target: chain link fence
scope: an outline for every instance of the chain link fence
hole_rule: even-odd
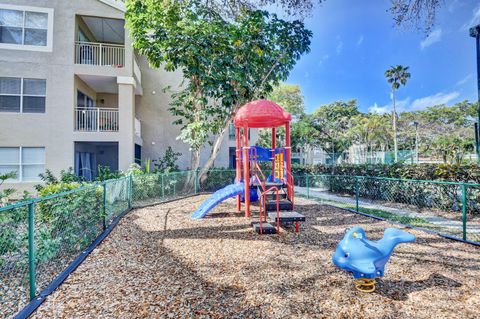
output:
[[[86,186],[74,190],[35,199],[0,208],[0,318],[11,317],[23,308],[28,302],[36,297],[86,249],[111,223],[114,219],[129,208],[130,177],[124,177],[119,179]]]
[[[0,318],[14,315],[43,290],[56,278],[120,216],[133,207],[141,207],[197,194],[213,192],[235,182],[235,171],[214,169],[202,176],[198,171],[184,171],[159,174],[133,175],[86,186],[77,189],[0,208]],[[480,184],[409,180],[361,176],[333,175],[295,175],[296,194],[328,204],[411,226],[424,228],[438,233],[473,242],[480,243]]]
[[[423,228],[440,234],[473,242],[480,242],[480,185],[476,184],[434,181],[411,180],[379,177],[335,175],[301,175],[295,177],[297,194],[314,199],[322,203],[353,210],[410,226]]]

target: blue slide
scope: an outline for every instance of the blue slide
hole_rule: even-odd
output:
[[[223,201],[227,199],[244,193],[244,183],[235,183],[237,184],[232,184],[225,187],[215,192],[212,196],[202,203],[202,205],[192,214],[191,219],[200,219],[205,217],[207,213],[217,205]]]

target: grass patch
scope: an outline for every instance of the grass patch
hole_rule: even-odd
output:
[[[440,230],[441,228],[432,223],[429,222],[424,219],[417,217],[402,216],[389,212],[383,210],[359,207],[360,212],[381,218],[391,221],[399,223],[416,227],[421,227],[431,229]],[[327,200],[319,198],[310,197],[309,199],[312,199],[318,202],[331,205],[336,207],[355,210],[357,205],[347,203],[330,200]],[[304,198],[308,198],[304,195],[298,195]]]

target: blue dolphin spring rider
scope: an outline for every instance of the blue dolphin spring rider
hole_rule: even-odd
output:
[[[344,237],[337,247],[332,259],[333,263],[339,268],[352,273],[355,279],[355,288],[360,291],[365,292],[373,292],[375,289],[375,278],[384,276],[385,266],[394,250],[398,244],[412,242],[416,240],[415,236],[411,234],[395,228],[389,228],[385,229],[383,238],[377,241],[372,241],[367,238],[364,230],[360,227],[354,227],[346,232]]]

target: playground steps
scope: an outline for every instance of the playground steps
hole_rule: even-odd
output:
[[[267,188],[274,187],[274,186],[277,187],[281,188],[285,187],[285,184],[283,182],[278,182],[268,181],[264,183]]]
[[[281,199],[283,200],[279,200],[279,209],[282,211],[290,211],[293,209],[293,205],[291,201],[287,199]],[[268,200],[266,204],[266,208],[267,212],[277,211],[277,204],[276,200]]]
[[[295,222],[304,222],[305,220],[305,216],[294,211],[283,211],[279,212],[279,218],[280,224],[291,224]],[[276,222],[277,217],[277,213],[275,212],[272,212],[268,213],[268,218],[274,222]]]
[[[267,199],[267,200],[271,200],[275,201],[276,199],[276,193],[270,193],[266,195]],[[287,194],[285,193],[279,193],[279,199],[285,199],[287,198]]]
[[[263,222],[262,225],[262,234],[276,234],[276,227],[269,223],[265,222]],[[260,222],[253,222],[252,225],[255,231],[259,234],[260,234]]]

